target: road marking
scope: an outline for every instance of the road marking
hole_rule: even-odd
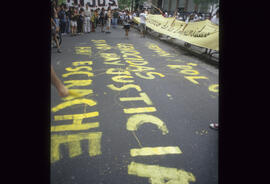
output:
[[[87,104],[89,106],[94,106],[98,103],[97,102],[91,99],[87,99],[83,98],[85,99],[76,99],[74,100],[61,103],[55,107],[52,108],[52,112],[56,112],[65,108],[75,105],[83,104]]]
[[[131,88],[135,89],[139,92],[143,91],[142,90],[140,86],[133,84],[128,84],[118,88],[119,87],[115,87],[114,84],[111,84],[106,86],[112,90],[117,91],[123,91],[127,90]]]
[[[93,73],[89,72],[81,71],[77,71],[79,72],[71,72],[63,74],[62,77],[66,78],[67,77],[71,75],[87,75],[88,77],[92,77],[95,75]]]
[[[82,149],[80,143],[80,141],[84,140],[88,140],[89,144],[89,148],[88,153],[90,157],[101,155],[101,142],[102,132],[93,132],[89,133],[81,133],[66,135],[52,135],[51,138],[51,163],[53,163],[61,159],[60,146],[62,144],[67,144],[69,151],[69,156],[70,158],[78,156],[82,153]]]
[[[161,49],[158,45],[151,43],[148,45],[148,48],[152,50],[158,54],[159,56],[168,57],[173,57],[171,54]]]
[[[140,107],[136,108],[133,108],[123,109],[124,113],[127,114],[140,113],[155,112],[156,110],[156,108],[154,107]]]
[[[122,97],[118,99],[123,102],[130,101],[144,101],[147,105],[151,105],[153,104],[152,102],[146,93],[142,92],[143,93],[139,93],[140,97]]]
[[[157,128],[161,130],[162,131],[162,135],[164,135],[168,134],[169,131],[168,130],[165,123],[162,120],[155,116],[147,114],[138,114],[131,116],[127,121],[126,125],[126,129],[129,131],[137,131],[138,128],[142,125],[146,123],[150,123],[157,126]]]
[[[81,69],[85,69],[89,71],[92,71],[92,67],[86,66],[78,66],[80,67],[73,68],[69,67],[65,68],[67,70],[65,71],[69,71],[73,72],[81,70]]]
[[[209,91],[217,93],[219,92],[219,85],[217,84],[213,84],[211,85],[210,85],[208,89],[209,89]]]
[[[92,84],[92,80],[90,79],[88,80],[72,80],[64,81],[64,84],[70,84],[68,85],[64,85],[68,88],[74,87],[77,86],[75,87],[80,86],[87,86]]]
[[[131,175],[135,175],[139,177],[144,177],[149,178],[149,183],[152,184],[189,184],[189,182],[195,182],[196,180],[195,176],[191,173],[180,169],[163,167],[156,165],[150,165],[142,164],[134,162],[130,162],[132,163],[128,165],[128,174]]]
[[[193,83],[198,85],[200,83],[198,82],[194,79],[209,79],[207,77],[203,76],[184,76],[184,77]]]
[[[92,54],[92,52],[91,47],[75,47],[75,50],[76,54],[81,55],[86,55],[91,56]]]
[[[112,79],[114,82],[123,83],[130,83],[134,82],[134,80],[125,80],[128,78],[132,78],[133,79],[133,77],[128,75],[124,75],[122,76],[116,76],[112,77]]]
[[[166,147],[145,147],[137,149],[132,149],[130,150],[130,154],[132,157],[141,156],[146,156],[159,155],[176,154],[181,154],[182,152],[178,146],[170,146]]]

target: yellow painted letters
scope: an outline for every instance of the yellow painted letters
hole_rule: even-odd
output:
[[[132,157],[141,156],[146,156],[159,155],[176,154],[180,154],[182,153],[179,147],[177,146],[170,146],[168,147],[145,147],[137,149],[132,149],[130,150],[130,154]]]
[[[161,120],[155,116],[146,114],[137,114],[132,116],[127,120],[127,122],[126,127],[128,131],[135,131],[142,125],[146,123],[150,123],[155,125],[161,130],[163,135],[168,134],[169,131],[168,130],[165,123]]]
[[[152,105],[152,102],[146,93],[139,93],[140,97],[124,97],[120,98],[120,101],[143,101],[148,105]]]
[[[194,182],[196,181],[195,177],[192,173],[182,170],[175,168],[171,168],[163,167],[156,165],[150,165],[142,164],[134,162],[130,162],[132,163],[128,166],[128,174],[132,175],[136,175],[136,176],[149,178],[149,183],[152,184],[189,184],[189,182]]]
[[[88,149],[89,156],[96,156],[101,154],[101,142],[102,132],[92,132],[90,133],[81,133],[66,135],[52,135],[51,138],[51,162],[53,163],[61,159],[60,149],[60,145],[63,144],[68,144],[69,151],[69,155],[70,157],[74,157],[79,155],[82,154],[82,150],[80,145],[80,141],[84,140],[88,140],[89,142],[89,151]]]

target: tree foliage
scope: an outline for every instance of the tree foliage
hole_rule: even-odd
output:
[[[131,8],[132,4],[132,0],[118,0],[118,4],[120,9]],[[138,7],[138,6],[143,4],[143,3],[147,1],[148,0],[133,0],[133,5],[134,7]]]

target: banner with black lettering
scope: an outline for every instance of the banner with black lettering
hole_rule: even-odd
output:
[[[200,47],[202,47],[214,50],[219,50],[219,26],[215,25],[211,21],[207,20],[196,22],[191,22],[187,24],[185,22],[177,20],[176,19],[172,17],[170,18],[166,18],[161,15],[154,15],[150,14],[147,16],[146,25],[147,27],[159,33],[170,36],[170,37],[178,39]],[[138,23],[140,23],[140,18],[138,17],[134,17],[134,21]]]
[[[107,9],[110,5],[112,10],[113,9],[118,8],[118,0],[66,0],[66,4],[69,6],[75,6],[80,4],[80,5],[85,7],[87,3],[89,5],[90,9],[104,8]]]

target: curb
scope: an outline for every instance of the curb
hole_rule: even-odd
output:
[[[177,43],[173,40],[179,41],[175,39],[169,39],[165,37],[160,37],[157,35],[154,34],[160,34],[152,30],[149,32],[148,30],[146,36],[149,36],[153,38],[158,38],[159,40],[164,42],[171,46],[172,45],[176,46],[179,49],[183,50],[189,53],[194,56],[199,58],[204,62],[211,65],[217,67],[218,69],[219,65],[219,60],[217,57],[215,57],[201,53],[200,52],[193,49],[189,49],[184,46],[184,45],[180,43]],[[137,24],[136,24],[132,26],[132,27],[139,31]],[[197,46],[192,46],[195,47]]]

